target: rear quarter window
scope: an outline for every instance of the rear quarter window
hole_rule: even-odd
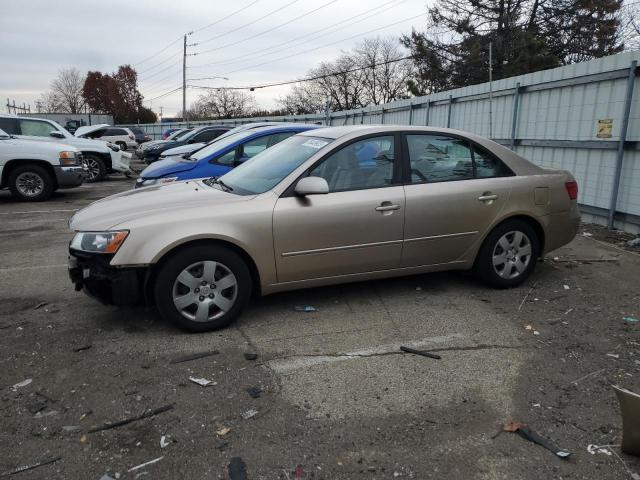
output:
[[[18,126],[18,123],[16,119],[8,118],[4,118],[0,117],[0,129],[1,129],[8,134],[13,135],[19,135],[20,133]]]

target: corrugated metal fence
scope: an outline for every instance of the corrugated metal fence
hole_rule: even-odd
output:
[[[190,126],[212,124],[236,125],[258,121],[318,122],[329,125],[374,124],[405,124],[447,127],[473,132],[493,139],[513,149],[526,158],[542,166],[570,170],[576,177],[580,186],[579,200],[585,220],[606,223],[633,232],[640,232],[640,82],[635,81],[639,73],[640,52],[628,52],[587,62],[495,81],[490,85],[486,83],[361,109],[316,115],[250,118],[202,122],[189,122]],[[169,124],[138,125],[157,139]],[[182,127],[184,123],[173,123],[171,127]]]

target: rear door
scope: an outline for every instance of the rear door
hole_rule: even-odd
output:
[[[478,239],[482,237],[509,200],[512,172],[496,157],[487,151],[463,138],[438,134],[412,134],[404,134],[405,164],[408,172],[405,178],[406,205],[404,243],[402,262],[403,267],[440,264],[454,262],[459,259]]]
[[[288,192],[278,199],[273,213],[273,230],[278,282],[286,282],[353,274],[398,268],[401,257],[405,198],[401,178],[400,166],[395,154],[399,147],[399,136],[389,135],[373,135],[341,146],[327,155],[309,170],[305,175],[323,177],[329,185],[329,193],[300,197]]]

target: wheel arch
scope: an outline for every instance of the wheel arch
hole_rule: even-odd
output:
[[[205,238],[203,239],[191,239],[177,245],[162,253],[158,260],[150,266],[144,281],[144,295],[147,303],[151,303],[156,277],[162,266],[170,257],[183,250],[201,245],[211,245],[222,246],[233,251],[241,257],[246,263],[250,273],[252,281],[252,296],[257,297],[261,295],[261,284],[259,271],[254,260],[244,248],[228,240],[213,238]]]
[[[58,188],[57,178],[55,172],[51,163],[44,160],[32,159],[12,159],[7,161],[2,170],[2,175],[0,179],[0,186],[5,188],[8,184],[8,180],[11,173],[15,168],[30,164],[39,166],[45,169],[50,175],[55,189]]]

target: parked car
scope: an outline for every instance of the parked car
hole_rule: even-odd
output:
[[[162,133],[161,139],[164,140],[168,139],[173,133],[182,129],[175,128],[171,128],[166,130]]]
[[[122,151],[126,151],[129,148],[136,148],[138,144],[134,134],[129,128],[121,127],[114,127],[104,124],[99,125],[83,126],[76,129],[74,136],[81,138],[87,138],[105,141],[117,145]]]
[[[182,180],[221,176],[266,149],[295,134],[319,127],[315,125],[299,124],[290,123],[271,127],[263,127],[251,130],[245,130],[216,141],[190,155],[185,155],[181,157],[173,157],[153,163],[141,172],[135,184],[136,188]]]
[[[175,130],[171,133],[167,139],[150,141],[145,143],[144,145],[139,145],[136,150],[136,156],[141,159],[143,159],[145,155],[145,151],[155,147],[156,145],[166,143],[164,142],[170,141],[177,140],[184,136],[188,134],[192,129],[181,129]]]
[[[143,143],[151,141],[151,137],[147,134],[140,128],[136,127],[131,127],[130,129],[133,133],[134,134],[136,143],[139,145]]]
[[[280,122],[254,122],[235,127],[222,134],[211,142],[207,143],[195,143],[187,144],[164,151],[158,159],[161,160],[172,157],[181,157],[185,155],[189,155],[199,150],[205,146],[234,134],[243,131],[269,126],[283,125],[286,123]]]
[[[130,304],[151,298],[164,318],[187,330],[200,331],[222,328],[237,318],[252,296],[308,287],[446,270],[473,270],[486,283],[499,289],[519,285],[529,277],[539,257],[572,241],[578,229],[577,184],[570,172],[537,167],[514,152],[490,140],[468,133],[443,128],[363,125],[314,129],[288,138],[221,177],[175,183],[129,191],[103,199],[76,213],[69,224],[76,233],[70,245],[69,273],[73,284],[107,303]]]
[[[91,182],[101,181],[109,173],[118,172],[128,174],[132,172],[129,168],[131,156],[120,151],[119,147],[107,143],[103,141],[79,138],[71,134],[59,124],[52,120],[11,115],[0,114],[0,128],[10,135],[14,135],[19,138],[67,144],[78,148],[82,153],[83,162],[86,168],[86,181]]]
[[[168,149],[187,144],[206,143],[218,137],[229,130],[231,127],[221,126],[205,126],[193,128],[190,132],[175,138],[162,142],[158,142],[143,148],[142,152],[144,161],[149,164],[158,160],[161,153]]]
[[[34,202],[47,200],[56,189],[74,188],[82,184],[84,177],[84,173],[82,165],[82,153],[75,147],[54,142],[45,142],[21,139],[11,135],[0,129],[0,188],[8,188],[17,200]]]

